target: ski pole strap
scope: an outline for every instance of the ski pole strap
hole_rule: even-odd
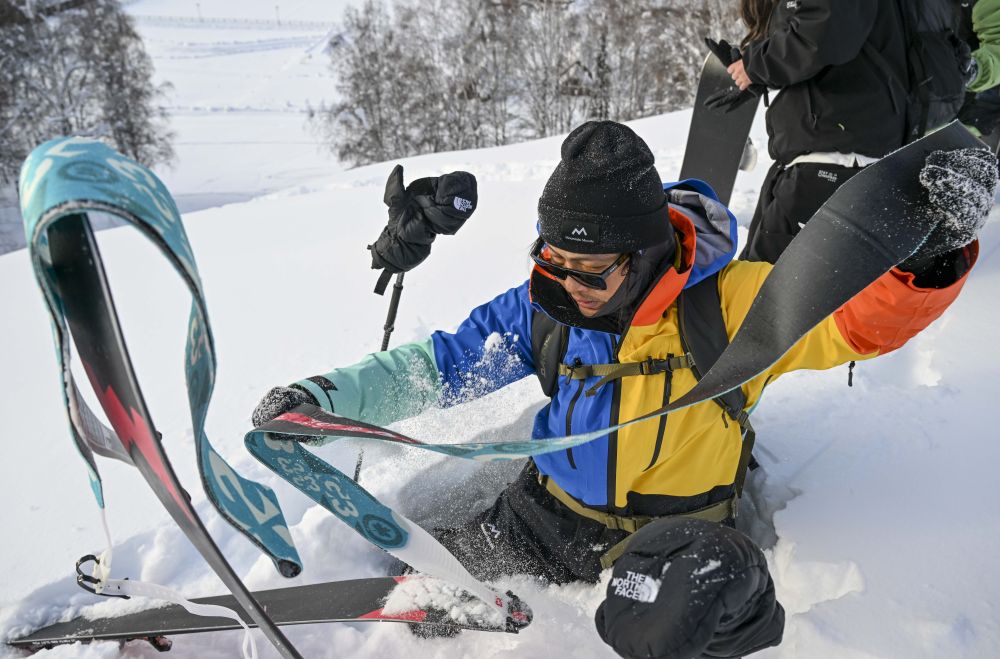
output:
[[[567,377],[573,380],[584,380],[591,377],[602,378],[585,392],[587,396],[594,396],[600,388],[613,380],[629,376],[650,375],[692,367],[694,362],[690,352],[680,356],[669,355],[667,359],[657,359],[649,358],[641,362],[636,362],[574,365],[564,363],[559,365],[559,375]]]
[[[736,517],[738,497],[734,495],[720,502],[686,513],[653,517],[647,516],[621,516],[592,509],[581,504],[561,488],[548,476],[539,474],[539,483],[555,498],[566,507],[576,514],[603,524],[609,529],[625,531],[628,535],[601,556],[600,561],[603,569],[609,568],[624,552],[632,534],[653,521],[673,517],[688,517],[715,522],[722,522]]]
[[[380,274],[373,292],[378,295],[384,295],[384,293],[392,276],[391,272],[387,270],[383,270]]]

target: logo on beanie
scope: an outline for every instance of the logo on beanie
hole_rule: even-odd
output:
[[[472,201],[457,196],[453,198],[453,204],[456,209],[461,212],[465,212],[470,211],[473,207]]]
[[[493,540],[501,537],[501,533],[496,526],[491,523],[486,522],[480,524],[480,528],[484,535],[487,542],[492,550],[495,548]]]
[[[586,244],[597,244],[600,239],[600,227],[596,223],[580,221],[567,221],[562,223],[561,228],[562,240],[566,242],[574,242]]]
[[[644,603],[651,603],[656,600],[662,581],[645,574],[627,571],[623,577],[614,577],[610,583],[614,590],[613,595]]]

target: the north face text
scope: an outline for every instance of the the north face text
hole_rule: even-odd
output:
[[[626,576],[612,578],[611,585],[615,588],[613,595],[646,603],[651,603],[655,601],[661,584],[661,580],[655,579],[648,575],[630,571],[626,571]]]

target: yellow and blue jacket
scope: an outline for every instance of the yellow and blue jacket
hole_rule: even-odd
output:
[[[381,426],[416,414],[431,404],[452,405],[486,394],[535,373],[531,344],[532,314],[546,311],[559,286],[537,267],[529,280],[473,310],[455,332],[435,332],[428,340],[369,355],[358,364],[297,383],[309,390],[326,410]],[[571,450],[534,457],[538,470],[584,506],[617,514],[653,516],[689,512],[731,497],[742,446],[741,429],[711,400],[624,428]],[[679,332],[676,299],[685,287],[716,273],[725,328],[731,341],[772,267],[766,263],[731,261],[736,245],[736,221],[706,190],[699,203],[670,204],[670,216],[680,247],[673,262],[664,268],[619,332],[570,326],[564,362],[586,364],[658,360],[685,353]],[[963,286],[965,278],[944,289],[916,288],[912,275],[895,269],[887,273],[804,336],[781,360],[742,387],[748,412],[758,403],[766,385],[785,373],[801,369],[826,369],[855,360],[867,359],[898,348],[942,314]],[[548,438],[602,429],[644,415],[687,393],[697,382],[689,369],[674,370],[670,387],[665,373],[631,376],[613,380],[589,396],[582,394],[597,382],[597,377],[579,381],[561,377],[557,391],[535,417],[533,437]],[[319,386],[324,378],[335,386]],[[969,258],[975,260],[975,244]]]

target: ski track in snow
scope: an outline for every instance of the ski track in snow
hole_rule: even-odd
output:
[[[386,301],[373,295],[365,245],[376,237],[386,214],[380,198],[391,163],[345,171],[313,147],[299,115],[326,63],[306,56],[318,35],[282,36],[248,25],[243,35],[228,25],[223,39],[185,15],[170,21],[139,20],[161,77],[174,78],[180,162],[164,179],[180,198],[224,193],[237,203],[184,216],[205,285],[221,366],[209,416],[208,435],[236,469],[275,488],[307,570],[289,581],[208,507],[198,484],[180,366],[188,297],[154,249],[130,229],[102,233],[99,238],[137,371],[174,463],[220,547],[249,585],[256,589],[384,574],[389,558],[255,463],[241,448],[250,410],[267,387],[354,361],[379,345]],[[962,296],[945,317],[897,353],[857,365],[853,388],[846,388],[847,368],[788,376],[770,387],[755,415],[760,469],[752,474],[739,525],[763,546],[788,617],[784,644],[754,657],[991,658],[1000,655],[1000,574],[990,566],[1000,547],[1000,516],[991,500],[999,453],[989,409],[996,404],[998,365],[993,338],[1000,319],[994,293],[1000,282],[1000,211],[994,210],[982,234],[980,261]],[[66,429],[46,318],[24,251],[0,257],[0,336],[0,372],[18,374],[0,398],[9,453],[0,476],[8,504],[4,565],[13,566],[0,577],[0,636],[8,637],[72,615],[134,610],[149,603],[98,600],[76,587],[70,575],[76,557],[103,546],[96,511]],[[432,329],[454,327],[468,310],[524,278],[538,192],[558,159],[560,136],[525,144],[404,159],[407,180],[459,169],[474,171],[480,181],[480,209],[460,237],[438,240],[432,257],[407,281],[393,344],[424,337]],[[361,623],[285,628],[304,655],[377,657],[416,652],[428,657],[551,657],[554,640],[576,657],[614,657],[598,638],[591,621],[611,573],[600,583],[545,587],[524,576],[504,583],[532,606],[536,621],[520,635],[463,633],[458,639],[415,640],[402,625]],[[361,482],[381,500],[426,527],[454,523],[487,507],[522,465],[516,462],[476,463],[369,442]],[[171,585],[191,597],[222,593],[221,585],[168,520],[133,470],[102,460],[115,546],[114,574]],[[482,399],[401,422],[394,429],[430,441],[474,441],[527,436],[542,397],[531,378]],[[676,177],[690,111],[632,122],[654,151],[662,178]],[[241,632],[176,637],[172,657],[227,657],[235,655]],[[752,132],[763,157],[754,172],[739,177],[730,206],[745,225],[768,165],[761,117]],[[160,657],[143,643],[105,643],[42,651],[38,657]],[[341,441],[319,451],[343,471],[352,471],[358,442]],[[152,0],[130,4],[131,11],[160,17],[171,3]],[[271,20],[274,6],[263,3],[248,10],[253,20]],[[206,16],[226,14],[223,1],[201,3]],[[276,656],[259,634],[262,657]]]

